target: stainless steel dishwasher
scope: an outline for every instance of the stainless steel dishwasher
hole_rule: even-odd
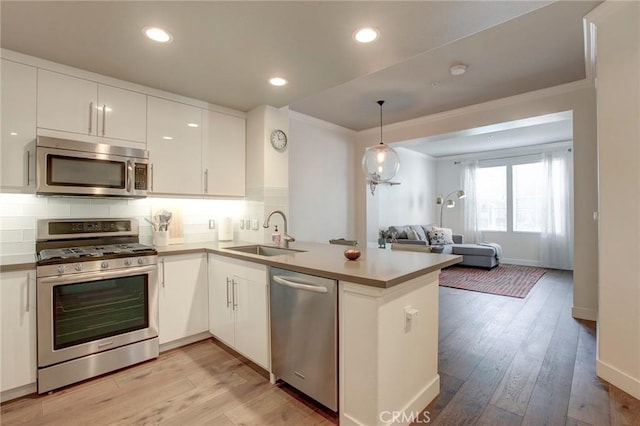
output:
[[[272,370],[274,375],[334,411],[338,411],[338,393],[337,384],[338,380],[337,309],[337,281],[276,268],[270,268],[270,303]]]

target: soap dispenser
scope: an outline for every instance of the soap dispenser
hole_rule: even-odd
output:
[[[277,225],[275,225],[275,230],[272,235],[272,241],[274,244],[275,245],[279,247],[281,242],[281,235],[278,230]]]

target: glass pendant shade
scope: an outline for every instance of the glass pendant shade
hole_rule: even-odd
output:
[[[390,181],[399,171],[399,156],[395,150],[382,142],[382,107],[385,101],[380,99],[377,103],[380,107],[380,143],[376,146],[367,148],[364,156],[362,160],[362,165],[363,171],[367,179],[372,185],[372,195],[374,190],[374,184]]]
[[[399,161],[399,157],[396,151],[383,143],[381,143],[376,146],[367,148],[362,161],[363,170],[368,180],[374,182],[385,182],[390,180],[397,174],[400,165]]]

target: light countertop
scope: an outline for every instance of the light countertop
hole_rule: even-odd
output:
[[[227,242],[195,243],[157,248],[159,255],[171,255],[201,252],[207,252],[268,265],[298,272],[382,288],[387,288],[436,270],[461,262],[463,256],[389,250],[374,248],[358,248],[362,254],[360,258],[354,261],[347,260],[342,253],[346,250],[354,247],[306,242],[297,242],[290,244],[290,248],[305,251],[269,257],[236,252],[225,248],[229,247],[257,244],[255,243],[235,241]]]
[[[319,276],[382,288],[388,288],[425,274],[458,263],[462,260],[462,256],[416,252],[388,250],[375,248],[358,248],[362,254],[360,258],[354,261],[347,260],[342,253],[346,250],[354,247],[347,246],[302,242],[291,243],[290,248],[304,251],[274,256],[262,256],[232,251],[227,247],[250,245],[257,243],[234,241],[232,242],[202,242],[172,245],[165,247],[156,247],[159,256],[164,256],[194,253],[210,253]],[[30,255],[0,256],[0,272],[35,269],[35,255]]]

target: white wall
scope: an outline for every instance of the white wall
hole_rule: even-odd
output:
[[[597,314],[597,227],[592,216],[597,208],[596,114],[594,86],[592,81],[585,80],[567,84],[416,119],[384,126],[385,143],[400,142],[425,137],[454,132],[520,119],[571,110],[573,114],[574,201],[576,208],[574,212],[574,296],[573,316],[586,319],[595,319]],[[369,236],[374,239],[377,231],[367,216],[370,212],[364,176],[361,172],[356,177],[356,198],[357,233],[359,240]],[[366,148],[378,142],[380,128],[375,128],[357,133],[356,158],[361,158]],[[354,170],[360,164],[354,164]]]
[[[259,225],[262,235],[261,241],[270,243],[270,237],[274,229],[274,225],[280,225],[279,231],[283,231],[283,221],[277,214],[270,222],[270,229],[263,229],[263,221],[272,210],[282,210],[289,218],[289,147],[281,152],[276,150],[271,146],[270,139],[271,132],[276,129],[283,130],[289,137],[289,144],[291,144],[289,132],[289,107],[278,108],[262,105],[247,113],[247,156],[246,160],[247,168],[247,200],[251,202],[249,206],[252,214],[260,216]]]
[[[289,161],[290,227],[291,233],[297,240],[326,243],[333,238],[355,239],[354,192],[353,173],[355,132],[330,123],[291,111],[289,126],[290,132]]]
[[[635,397],[640,398],[640,152],[640,128],[638,122],[640,109],[640,3],[634,2],[613,5],[608,2],[595,10],[597,30],[597,82],[599,185],[600,194],[599,241],[599,301],[597,374]]]
[[[436,180],[435,169],[435,161],[432,157],[403,148],[394,148],[398,153],[401,165],[398,173],[393,180],[401,185],[378,185],[373,199],[378,203],[378,228],[387,228],[392,225],[417,224],[425,224],[436,223],[435,206],[435,186]]]
[[[436,196],[441,194],[444,197],[450,193],[457,190],[464,189],[462,172],[463,166],[459,164],[454,164],[455,160],[444,160],[440,159],[436,161],[435,186]],[[457,234],[462,234],[463,230],[463,204],[457,197],[455,193],[451,198],[455,201],[455,207],[450,209],[445,207],[442,212],[442,227],[451,228]],[[434,223],[440,223],[440,206],[436,206],[436,219]]]

